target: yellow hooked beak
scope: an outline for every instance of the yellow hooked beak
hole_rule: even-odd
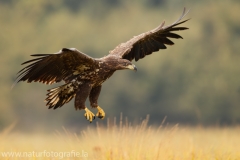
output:
[[[131,70],[134,70],[136,73],[137,69],[136,67],[133,63],[132,65],[127,65],[129,66],[125,67]]]

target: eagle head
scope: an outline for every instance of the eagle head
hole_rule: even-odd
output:
[[[118,66],[119,70],[124,69],[128,69],[132,70],[137,71],[137,70],[136,66],[129,61],[130,60],[124,59],[119,59],[118,62]]]
[[[105,68],[107,68],[109,70],[121,70],[128,69],[132,70],[137,71],[137,69],[135,65],[131,63],[132,62],[126,59],[123,59],[116,56],[107,56],[106,58],[105,56],[103,60],[102,58],[102,61],[105,66]]]

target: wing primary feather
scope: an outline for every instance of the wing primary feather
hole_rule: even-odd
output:
[[[148,47],[148,51],[147,55],[151,54],[151,53],[159,50],[158,46],[153,42],[152,43],[152,39],[150,36],[147,41],[149,43],[146,43],[147,47]],[[148,44],[148,45],[147,46],[147,44]]]
[[[28,82],[31,82],[34,81],[36,82],[42,79],[38,79],[48,70],[50,69],[47,69],[51,67],[52,66],[48,64],[44,64],[42,65],[38,65],[32,68],[32,70],[30,70],[28,76],[26,77],[28,80]]]
[[[167,27],[171,27],[171,28],[186,22],[191,19],[187,19],[187,20],[182,21],[175,24],[173,24]],[[164,26],[163,28],[165,28]]]
[[[134,56],[135,56],[135,61],[138,61],[140,56],[140,52],[142,52],[142,50],[141,48],[139,53],[138,51]]]
[[[137,43],[134,46],[131,52],[125,56],[128,56],[130,60],[133,60],[134,59],[136,53],[140,52],[140,47],[139,47],[139,44]],[[129,55],[129,56],[128,55]],[[124,58],[125,58],[125,57]]]
[[[12,85],[11,88],[12,90],[14,86],[20,81],[22,77],[18,78],[16,78],[16,79]]]
[[[178,39],[179,38],[183,39],[183,37],[177,34],[169,32],[169,33],[164,34],[165,36],[170,38],[174,38]]]
[[[161,49],[166,49],[167,47],[162,43],[160,38],[162,37],[153,36],[155,37],[153,39],[157,42],[158,42],[160,50]],[[159,41],[159,39],[160,39],[160,40]]]
[[[25,69],[21,70],[22,71],[18,73],[17,78],[18,78],[22,75],[28,73],[31,68],[23,68]]]
[[[158,50],[162,49],[162,44],[153,38],[151,38],[151,43],[153,44],[157,47],[157,51],[160,51]]]
[[[54,54],[33,54],[30,56],[49,56]]]
[[[158,46],[159,50],[162,49],[166,49],[167,48],[163,43],[158,41],[154,38],[152,38],[152,42],[157,45],[155,46]],[[151,54],[151,53],[150,52],[150,54]]]
[[[172,25],[175,25],[177,23],[183,18],[187,15],[190,10],[190,8],[186,13],[186,9],[185,6],[182,14],[179,18],[179,19],[175,21]]]
[[[32,62],[36,63],[44,58],[41,58],[43,57],[39,58],[38,58],[27,61],[21,64],[22,65]],[[37,62],[34,62],[35,61]]]
[[[188,29],[190,28],[184,27],[174,27],[176,28],[172,28],[166,31],[179,31]]]
[[[29,65],[20,70],[17,74],[18,74],[24,70],[26,69],[30,69],[31,67],[35,65],[35,63],[33,63]]]
[[[140,46],[142,48],[142,52],[140,52],[140,58],[145,55],[147,55],[150,51],[151,53],[151,48],[147,45],[149,45],[147,41],[146,43],[147,40],[144,41],[146,42],[141,43]]]
[[[140,59],[144,57],[147,49],[145,45],[144,47],[143,45],[142,50],[143,51],[139,52],[140,57],[138,58]]]
[[[167,38],[163,38],[164,42],[162,43],[169,45],[174,45],[174,43],[170,40]]]
[[[138,45],[137,43],[135,47],[136,47],[135,53],[136,51],[137,53],[141,51],[139,43]],[[131,58],[133,59],[134,57],[134,53]]]

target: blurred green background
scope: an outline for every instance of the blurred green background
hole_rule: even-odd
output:
[[[186,18],[192,19],[183,25],[191,29],[179,32],[184,39],[174,40],[175,46],[169,46],[167,50],[161,50],[135,63],[139,72],[123,71],[116,72],[109,80],[105,82],[99,99],[99,103],[106,113],[106,118],[102,122],[99,118],[93,122],[106,123],[107,118],[119,117],[120,112],[131,121],[135,121],[150,114],[150,124],[159,124],[167,115],[167,122],[194,125],[198,124],[205,125],[232,125],[240,123],[240,14],[240,1],[234,0],[221,0],[217,1],[209,0],[196,1],[184,0],[177,1],[173,0],[104,0],[100,1],[86,0],[62,0],[54,1],[40,0],[36,1],[24,0],[0,0],[0,49],[1,57],[0,69],[1,77],[0,82],[1,86],[0,99],[0,129],[16,121],[18,129],[24,131],[57,129],[62,126],[70,128],[80,128],[88,124],[83,115],[84,111],[75,111],[72,101],[58,110],[48,110],[44,101],[47,90],[61,84],[49,86],[38,83],[19,83],[11,90],[17,72],[22,68],[21,63],[30,59],[30,54],[45,53],[54,53],[65,47],[74,47],[93,57],[102,57],[120,43],[128,40],[134,36],[157,27],[164,19],[168,25],[175,21],[181,14],[184,7],[192,9]]]

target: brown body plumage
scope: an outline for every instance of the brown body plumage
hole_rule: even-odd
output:
[[[91,107],[99,109],[96,115],[100,118],[104,118],[105,114],[103,110],[99,107],[97,102],[101,89],[102,83],[110,77],[117,70],[127,69],[136,70],[136,67],[130,62],[134,59],[137,61],[152,53],[160,50],[161,49],[166,49],[166,45],[171,45],[175,44],[168,38],[183,38],[177,34],[173,33],[173,31],[186,30],[186,27],[177,27],[188,20],[181,21],[183,17],[187,14],[186,10],[184,9],[183,13],[179,19],[171,25],[164,27],[164,22],[158,27],[152,30],[134,37],[128,41],[117,46],[114,50],[110,51],[110,54],[102,58],[95,59],[73,48],[71,49],[64,48],[57,53],[53,54],[39,54],[31,55],[37,57],[37,58],[25,62],[22,64],[30,64],[18,72],[16,83],[20,81],[27,81],[28,83],[35,82],[41,82],[46,84],[50,84],[62,81],[62,80],[67,84],[48,90],[47,99],[46,97],[47,104],[45,105],[55,109],[65,104],[75,97],[75,109],[85,109],[85,116],[90,122],[94,119],[95,115],[85,107],[85,102],[88,96],[89,98]]]

